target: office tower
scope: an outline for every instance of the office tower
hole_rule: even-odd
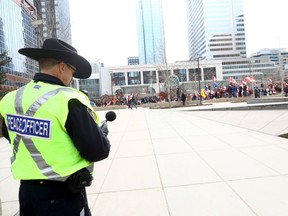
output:
[[[69,1],[67,0],[63,0],[59,1],[55,0],[0,0],[0,53],[7,53],[5,57],[11,61],[4,66],[0,66],[0,73],[6,73],[6,78],[7,80],[3,86],[7,89],[10,90],[21,87],[33,78],[34,74],[39,71],[38,62],[22,55],[18,53],[18,49],[25,47],[37,47],[41,46],[44,39],[48,37],[56,37],[66,41],[66,42],[71,43],[71,39]]]
[[[71,44],[71,30],[70,17],[69,0],[34,0],[34,4],[38,11],[38,15],[37,19],[40,21],[38,27],[38,31],[40,35],[40,39],[44,40],[47,38],[57,38],[62,40],[70,44]],[[40,42],[41,45],[43,41]]]
[[[200,57],[208,59],[238,57],[246,57],[245,29],[244,24],[244,13],[243,0],[187,0],[188,35],[189,55],[190,60]]]
[[[18,49],[25,47],[33,47],[37,46],[37,38],[34,33],[35,30],[31,23],[36,19],[37,14],[37,10],[31,2],[27,0],[1,0],[0,7],[0,52],[2,53],[7,52],[7,58],[11,61],[5,65],[0,67],[0,72],[4,72],[7,76],[7,80],[6,84],[9,84],[10,86],[19,87],[24,84],[21,79],[17,80],[16,77],[24,77],[29,79],[32,78],[33,74],[38,71],[38,63],[30,59],[23,56],[18,53]]]
[[[163,17],[162,4],[161,0],[137,0],[137,23],[138,37],[139,59],[139,64],[161,64],[166,63],[165,38],[164,35],[164,28]]]

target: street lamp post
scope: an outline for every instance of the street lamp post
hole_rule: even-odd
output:
[[[191,60],[194,62],[194,74],[195,90],[196,88],[196,84],[197,86],[196,81],[197,83],[196,75],[195,64],[195,60],[197,60],[197,70],[198,74],[200,71],[200,75],[198,81],[198,87],[199,101],[198,105],[202,105],[201,87],[200,79],[201,79],[200,63],[199,60],[200,62],[200,58],[197,54],[196,56],[190,59]]]
[[[281,64],[281,59],[280,48],[278,51],[278,64],[280,79],[281,92],[281,96],[285,95],[283,94],[284,92],[283,83],[284,81],[283,76],[283,72]]]
[[[202,105],[202,101],[201,90],[201,84],[200,83],[201,75],[199,63],[199,59],[200,59],[198,55],[197,60],[197,66],[198,70],[197,68],[199,74],[200,71],[200,75],[198,80],[199,88],[199,105]]]
[[[283,88],[283,95],[281,96],[287,96],[287,95],[286,91],[284,94],[284,89],[285,91],[284,86],[284,77],[286,77],[287,69],[288,69],[288,65],[286,65],[288,64],[284,65],[284,70],[282,70],[282,74],[283,80],[282,78],[283,82],[282,84]],[[287,87],[286,84],[285,87]]]
[[[250,59],[250,78],[252,78],[253,74],[253,69],[254,65],[252,65],[256,62],[254,61],[256,60]],[[255,90],[253,87],[253,84],[251,80],[250,82],[250,87],[252,92],[256,91]],[[253,94],[250,95],[253,97]]]
[[[195,63],[195,61],[193,61],[194,66],[193,70],[194,76],[194,83],[192,87],[193,89],[194,87],[194,94],[197,88],[196,87],[197,82],[196,84],[196,80],[197,81],[196,77],[196,73],[195,66],[196,68]]]
[[[112,98],[113,96],[113,71],[109,71],[110,75],[110,80],[111,92]]]
[[[280,85],[281,83],[281,96],[284,96],[284,88],[283,84],[284,84],[283,72],[284,72],[281,67],[280,65],[280,71],[281,81]]]

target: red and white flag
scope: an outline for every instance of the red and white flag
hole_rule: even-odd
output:
[[[272,79],[269,77],[267,77],[267,81],[272,83]]]
[[[228,82],[235,84],[237,84],[236,80],[231,77],[229,77],[228,80]]]
[[[243,80],[246,82],[250,83],[251,82],[256,82],[256,78],[252,76],[248,76],[250,77],[245,77]]]
[[[256,77],[250,76],[251,82],[256,82],[257,81]]]

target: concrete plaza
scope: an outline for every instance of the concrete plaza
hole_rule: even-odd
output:
[[[109,158],[95,164],[93,185],[87,189],[90,207],[94,216],[225,216],[288,216],[288,140],[277,135],[288,133],[288,110],[243,110],[209,111],[208,108],[229,107],[230,103],[221,103],[213,105],[201,107],[202,111],[194,111],[200,107],[186,107],[174,109],[150,109],[144,108],[115,110],[118,118],[113,122],[109,122],[109,137],[112,146]],[[18,210],[18,192],[19,182],[12,179],[10,171],[10,147],[5,138],[0,138],[0,197],[2,201],[2,216],[13,216]],[[107,111],[98,111],[103,120]]]

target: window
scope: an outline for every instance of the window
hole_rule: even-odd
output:
[[[117,73],[112,73],[112,85],[117,86],[126,85],[125,78],[125,74],[124,72],[121,72]]]
[[[134,72],[129,72],[127,73],[128,79],[128,85],[134,85],[141,84],[141,81],[140,72],[138,71]]]
[[[156,75],[156,71],[143,71],[143,83],[145,84],[149,84],[156,83],[157,81]]]
[[[187,80],[186,69],[177,69],[173,71],[174,75],[176,75],[178,78],[180,82],[186,82]]]

